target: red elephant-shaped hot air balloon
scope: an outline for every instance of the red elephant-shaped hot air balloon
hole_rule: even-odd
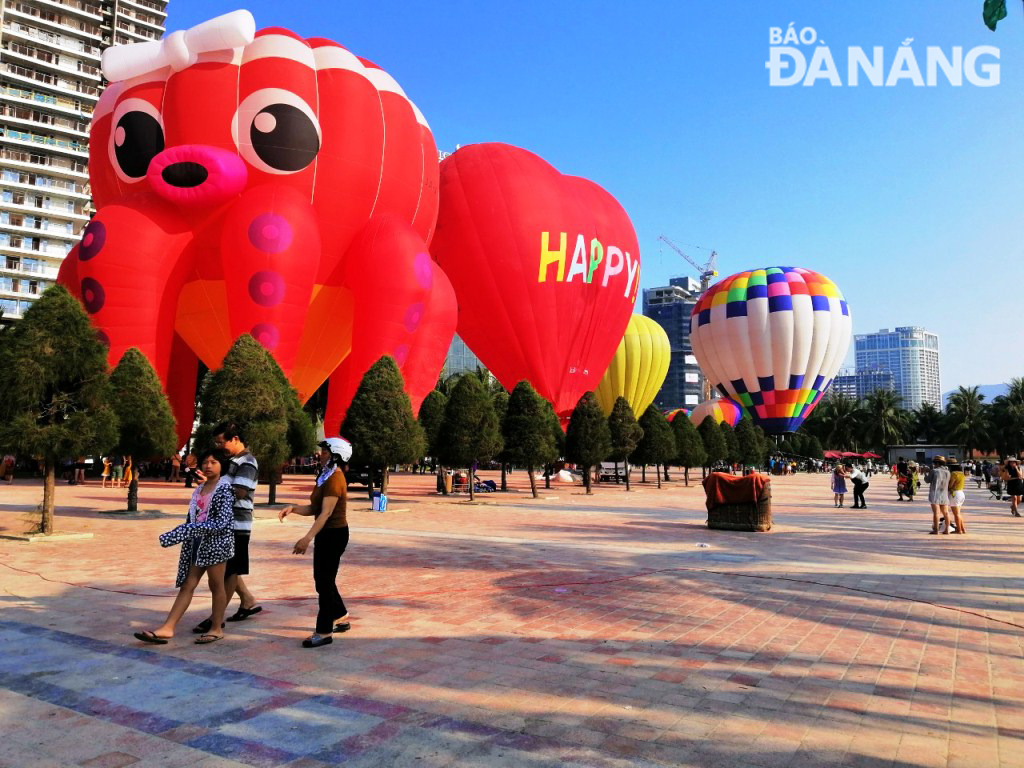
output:
[[[215,369],[237,336],[249,332],[270,351],[304,400],[358,347],[360,354],[347,369],[357,377],[379,356],[421,348],[414,375],[434,383],[444,360],[435,343],[417,340],[422,329],[451,341],[457,313],[446,276],[426,255],[436,221],[438,169],[436,146],[426,121],[389,74],[330,40],[301,38],[286,29],[270,28],[257,32],[250,13],[239,10],[155,42],[115,46],[104,52],[104,74],[111,83],[97,104],[90,131],[90,179],[97,213],[60,269],[59,281],[79,296],[108,346],[111,366],[133,345],[151,361],[172,399],[181,435],[191,428],[197,358]],[[385,287],[408,300],[407,305],[381,296]],[[367,278],[386,274],[388,285]],[[406,384],[422,390],[422,380]]]
[[[565,421],[584,392],[596,389],[625,332],[638,292],[640,259],[635,232],[624,209],[607,191],[587,179],[563,175],[534,153],[504,144],[479,144],[461,148],[442,162],[440,185],[441,207],[431,253],[451,279],[459,304],[458,333],[487,368],[510,391],[519,380],[527,379]]]

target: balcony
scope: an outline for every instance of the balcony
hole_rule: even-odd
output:
[[[50,178],[33,174],[34,180],[29,178],[30,174],[16,172],[12,169],[5,169],[0,177],[0,183],[5,189],[20,190],[25,192],[29,195],[44,194],[59,198],[74,198],[80,201],[88,201],[90,197],[85,191],[85,185]],[[19,178],[12,178],[11,174],[15,175]]]
[[[97,87],[84,84],[74,85],[51,74],[9,63],[3,66],[3,71],[11,77],[25,81],[29,84],[35,86],[39,83],[44,83],[47,87],[57,90],[73,93],[83,100],[94,102],[98,99],[99,91]]]
[[[14,19],[28,21],[33,24],[42,25],[44,30],[48,29],[57,34],[66,33],[70,31],[64,24],[63,16],[18,2],[14,2],[4,8],[5,15],[9,14]],[[74,35],[89,38],[98,44],[102,42],[99,25],[89,24],[86,29],[74,29]],[[57,2],[51,4],[60,6]]]
[[[60,110],[86,121],[91,120],[92,110],[91,106],[52,94],[48,94],[38,91],[19,88],[7,85],[0,85],[0,97],[15,103],[34,108],[42,107],[47,109]]]
[[[91,3],[80,2],[80,0],[36,0],[44,6],[63,12],[68,12],[73,15],[97,22],[103,21],[100,7]]]
[[[24,242],[22,245],[12,244],[8,241],[0,239],[0,252],[11,255],[36,259],[63,260],[70,250],[70,246],[66,248],[58,244],[50,244],[44,249],[41,245],[38,249],[29,247],[25,247]],[[0,260],[0,264],[5,263],[4,261]]]
[[[48,220],[30,223],[13,223],[0,217],[0,230],[25,237],[45,237],[51,239],[77,241],[79,235],[75,233],[73,222],[65,222],[62,226]],[[18,206],[8,203],[0,203],[0,210],[19,211],[29,210],[37,212],[28,216],[35,218],[40,209]],[[74,214],[69,215],[65,214],[62,218],[71,218]],[[80,222],[82,218],[88,221],[88,217],[79,217]]]
[[[136,24],[141,24],[152,31],[157,37],[163,34],[164,29],[161,23],[155,22],[141,14],[130,11],[122,7],[118,10],[117,18],[125,18],[129,19]]]
[[[11,42],[4,51],[6,58],[25,63],[33,67],[41,68],[60,74],[67,74],[88,79],[100,83],[100,70],[96,65],[78,64],[60,58],[60,56],[34,47]]]
[[[6,260],[0,258],[0,274],[10,276],[27,276],[34,279],[43,279],[56,280],[59,268],[40,264],[20,264],[12,267],[7,265]]]
[[[131,6],[142,8],[165,18],[167,14],[165,10],[166,4],[161,5],[160,3],[153,2],[150,0],[122,0],[122,3]]]
[[[87,180],[88,176],[87,163],[23,151],[12,147],[0,147],[0,158],[6,167],[33,172],[43,171],[49,174]]]
[[[53,151],[64,152],[74,157],[87,158],[88,152],[87,144],[69,140],[59,139],[0,126],[0,136],[4,141],[23,146],[30,146],[41,147]]]
[[[65,118],[55,117],[33,110],[28,110],[10,105],[6,107],[0,106],[0,130],[7,126],[31,133],[35,131],[44,131],[62,134],[78,140],[87,146],[88,142],[88,127],[85,122],[69,120]]]
[[[18,23],[8,23],[1,26],[4,33],[17,38],[52,48],[55,52],[69,52],[99,61],[101,57],[101,51],[100,47],[87,44],[83,41],[63,35],[54,34]]]

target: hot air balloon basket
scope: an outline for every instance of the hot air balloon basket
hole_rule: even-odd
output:
[[[772,525],[771,502],[771,494],[770,485],[766,485],[756,503],[752,502],[733,504],[720,504],[709,510],[707,524],[710,529],[756,532],[765,532],[770,530]]]

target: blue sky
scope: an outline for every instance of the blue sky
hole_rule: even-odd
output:
[[[921,325],[940,334],[943,392],[961,385],[997,383],[1024,373],[1023,357],[1013,349],[1023,334],[1020,308],[1024,297],[1024,215],[1022,211],[1024,94],[1024,22],[1019,1],[1009,0],[1009,16],[994,34],[981,24],[981,0],[859,1],[854,3],[663,0],[656,2],[525,0],[516,3],[310,0],[291,3],[263,0],[170,0],[168,30],[183,28],[242,6],[252,11],[259,26],[284,26],[306,36],[328,36],[391,73],[425,114],[441,149],[485,141],[504,141],[536,152],[560,170],[595,180],[619,199],[634,221],[643,257],[642,287],[664,284],[669,277],[693,271],[657,238],[664,233],[699,261],[715,248],[721,274],[770,265],[804,266],[825,273],[841,287],[852,308],[855,334],[901,325]],[[890,88],[846,85],[846,47],[883,46],[886,74],[901,43],[909,38],[923,71],[926,48],[998,46],[1001,84],[992,87],[960,86],[914,87],[908,80]],[[788,27],[813,27],[835,59],[845,85],[769,87],[769,27]],[[809,60],[814,46],[800,46]]]

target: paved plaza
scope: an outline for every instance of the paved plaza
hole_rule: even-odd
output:
[[[773,479],[775,528],[763,534],[708,530],[700,485],[684,487],[677,472],[665,489],[600,485],[591,497],[565,485],[530,499],[524,473],[516,472],[509,493],[482,496],[477,504],[433,494],[433,476],[395,476],[389,512],[371,512],[364,495],[350,498],[352,540],[338,579],[352,615],[352,630],[322,649],[301,649],[316,613],[310,557],[290,554],[309,520],[277,522],[272,508],[257,508],[250,583],[264,612],[228,627],[224,641],[197,647],[189,630],[210,606],[204,585],[169,646],[143,646],[131,633],[158,625],[171,604],[178,549],[160,549],[156,537],[183,516],[189,492],[179,485],[143,482],[138,515],[100,514],[123,507],[123,491],[59,484],[58,531],[93,533],[93,538],[33,543],[0,539],[0,766],[196,766],[571,766],[1024,766],[1024,597],[1024,523],[972,483],[967,492],[966,536],[931,536],[928,505],[896,502],[893,480],[873,477],[866,510],[833,509],[827,474]],[[38,482],[0,486],[0,534],[21,531],[41,496]],[[312,477],[288,478],[278,500],[299,501],[309,493]]]

